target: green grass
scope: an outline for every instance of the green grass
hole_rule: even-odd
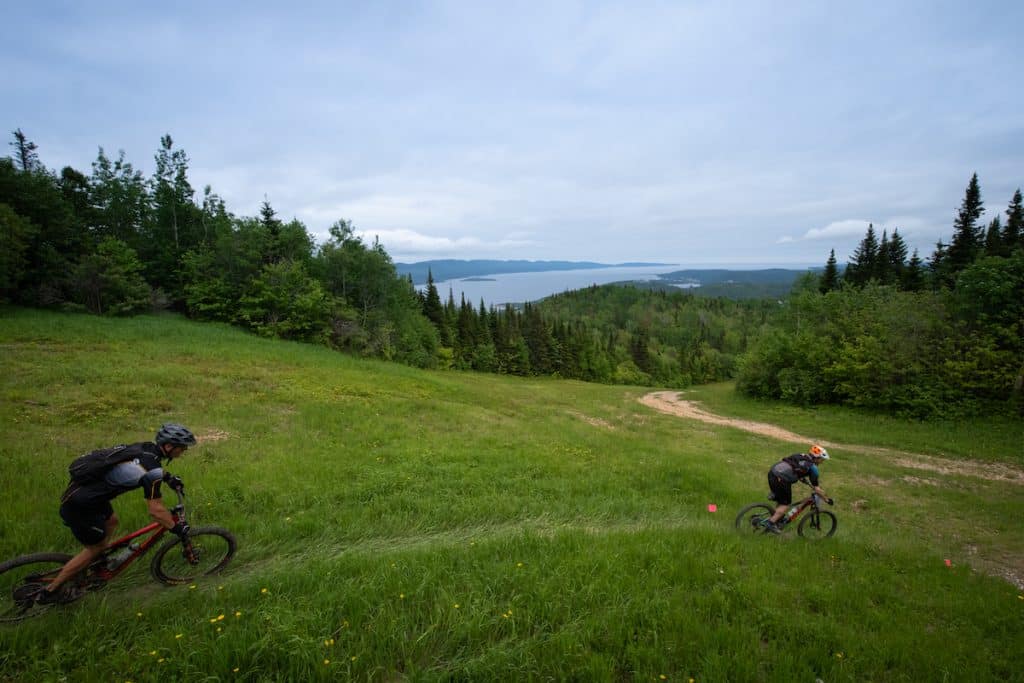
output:
[[[196,324],[171,316],[116,320],[5,309],[1,311],[0,488],[7,499],[0,536],[3,557],[34,551],[74,551],[75,543],[55,513],[70,459],[82,451],[126,440],[149,439],[162,421],[181,420],[206,439],[171,468],[187,481],[194,524],[224,525],[239,536],[240,550],[227,574],[195,587],[164,587],[149,580],[144,560],[101,593],[0,633],[0,680],[448,680],[827,681],[1024,680],[1024,598],[1000,573],[1022,573],[1024,489],[1020,484],[896,468],[884,456],[836,448],[822,483],[837,498],[838,534],[829,541],[811,545],[788,533],[780,538],[736,536],[731,527],[736,510],[765,496],[765,471],[795,445],[656,413],[636,402],[646,389],[420,370],[349,357],[311,346],[261,340],[224,326]],[[886,421],[848,411],[804,410],[751,403],[716,385],[693,394],[714,411],[766,421],[831,440],[976,459],[1020,462],[1007,448],[974,448],[998,435],[1005,447],[1021,425],[976,422],[952,426]],[[142,496],[133,492],[114,501],[124,530],[146,522]]]

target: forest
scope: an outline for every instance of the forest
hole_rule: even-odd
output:
[[[770,327],[766,328],[740,362],[737,373],[737,388],[750,396],[782,399],[803,405],[840,404],[913,417],[955,417],[984,413],[1022,413],[1024,406],[1024,212],[1020,188],[1014,193],[1005,211],[1005,223],[997,213],[987,225],[980,219],[986,211],[976,173],[970,180],[954,222],[951,242],[938,242],[926,262],[914,251],[908,260],[906,245],[896,228],[879,236],[872,224],[841,272],[833,250],[820,277],[808,276],[796,286]]]
[[[940,242],[926,262],[908,249],[897,228],[878,236],[873,225],[843,269],[832,252],[822,272],[808,272],[787,296],[735,299],[617,285],[586,288],[520,307],[486,308],[482,303],[441,299],[428,270],[426,290],[418,293],[410,276],[401,276],[380,242],[365,243],[352,222],[339,216],[320,245],[299,220],[281,220],[267,198],[255,217],[235,216],[209,185],[198,194],[189,181],[189,158],[167,134],[160,139],[151,176],[147,177],[120,153],[113,159],[100,147],[89,174],[67,166],[57,173],[42,164],[37,146],[20,129],[13,132],[12,155],[0,159],[0,302],[116,316],[169,309],[199,320],[228,322],[264,336],[321,344],[345,352],[430,368],[450,368],[519,375],[545,375],[599,382],[680,387],[735,378],[740,390],[752,396],[778,398],[806,405],[834,403],[923,417],[990,411],[1021,411],[1024,365],[1024,232],[1019,189],[1004,214],[983,226],[984,207],[977,175],[971,178],[948,245]]]

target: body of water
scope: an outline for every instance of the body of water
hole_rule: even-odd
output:
[[[486,307],[502,307],[505,303],[519,304],[538,300],[562,292],[621,281],[644,280],[657,280],[659,275],[682,269],[677,264],[667,266],[617,267],[488,275],[473,279],[457,279],[434,282],[443,303],[447,300],[450,290],[453,294],[455,303],[459,304],[464,293],[467,302],[477,308],[482,298]],[[424,290],[427,285],[419,285],[417,289]]]

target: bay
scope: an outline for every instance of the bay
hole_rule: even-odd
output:
[[[658,266],[622,266],[576,270],[563,270],[487,275],[474,278],[452,279],[434,283],[443,302],[447,300],[450,291],[456,304],[460,304],[462,297],[476,309],[483,299],[485,307],[503,307],[506,303],[515,304],[536,301],[552,295],[588,287],[622,281],[641,281],[658,279],[658,275],[668,273],[679,269],[679,265],[662,265]],[[421,285],[416,288],[422,292],[427,285]]]

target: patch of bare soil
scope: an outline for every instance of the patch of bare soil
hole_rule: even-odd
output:
[[[230,438],[231,436],[228,432],[214,429],[197,435],[196,436],[198,442],[203,443],[219,442]]]
[[[605,420],[587,415],[570,409],[569,414],[588,423],[590,425],[612,430],[614,426]]]

